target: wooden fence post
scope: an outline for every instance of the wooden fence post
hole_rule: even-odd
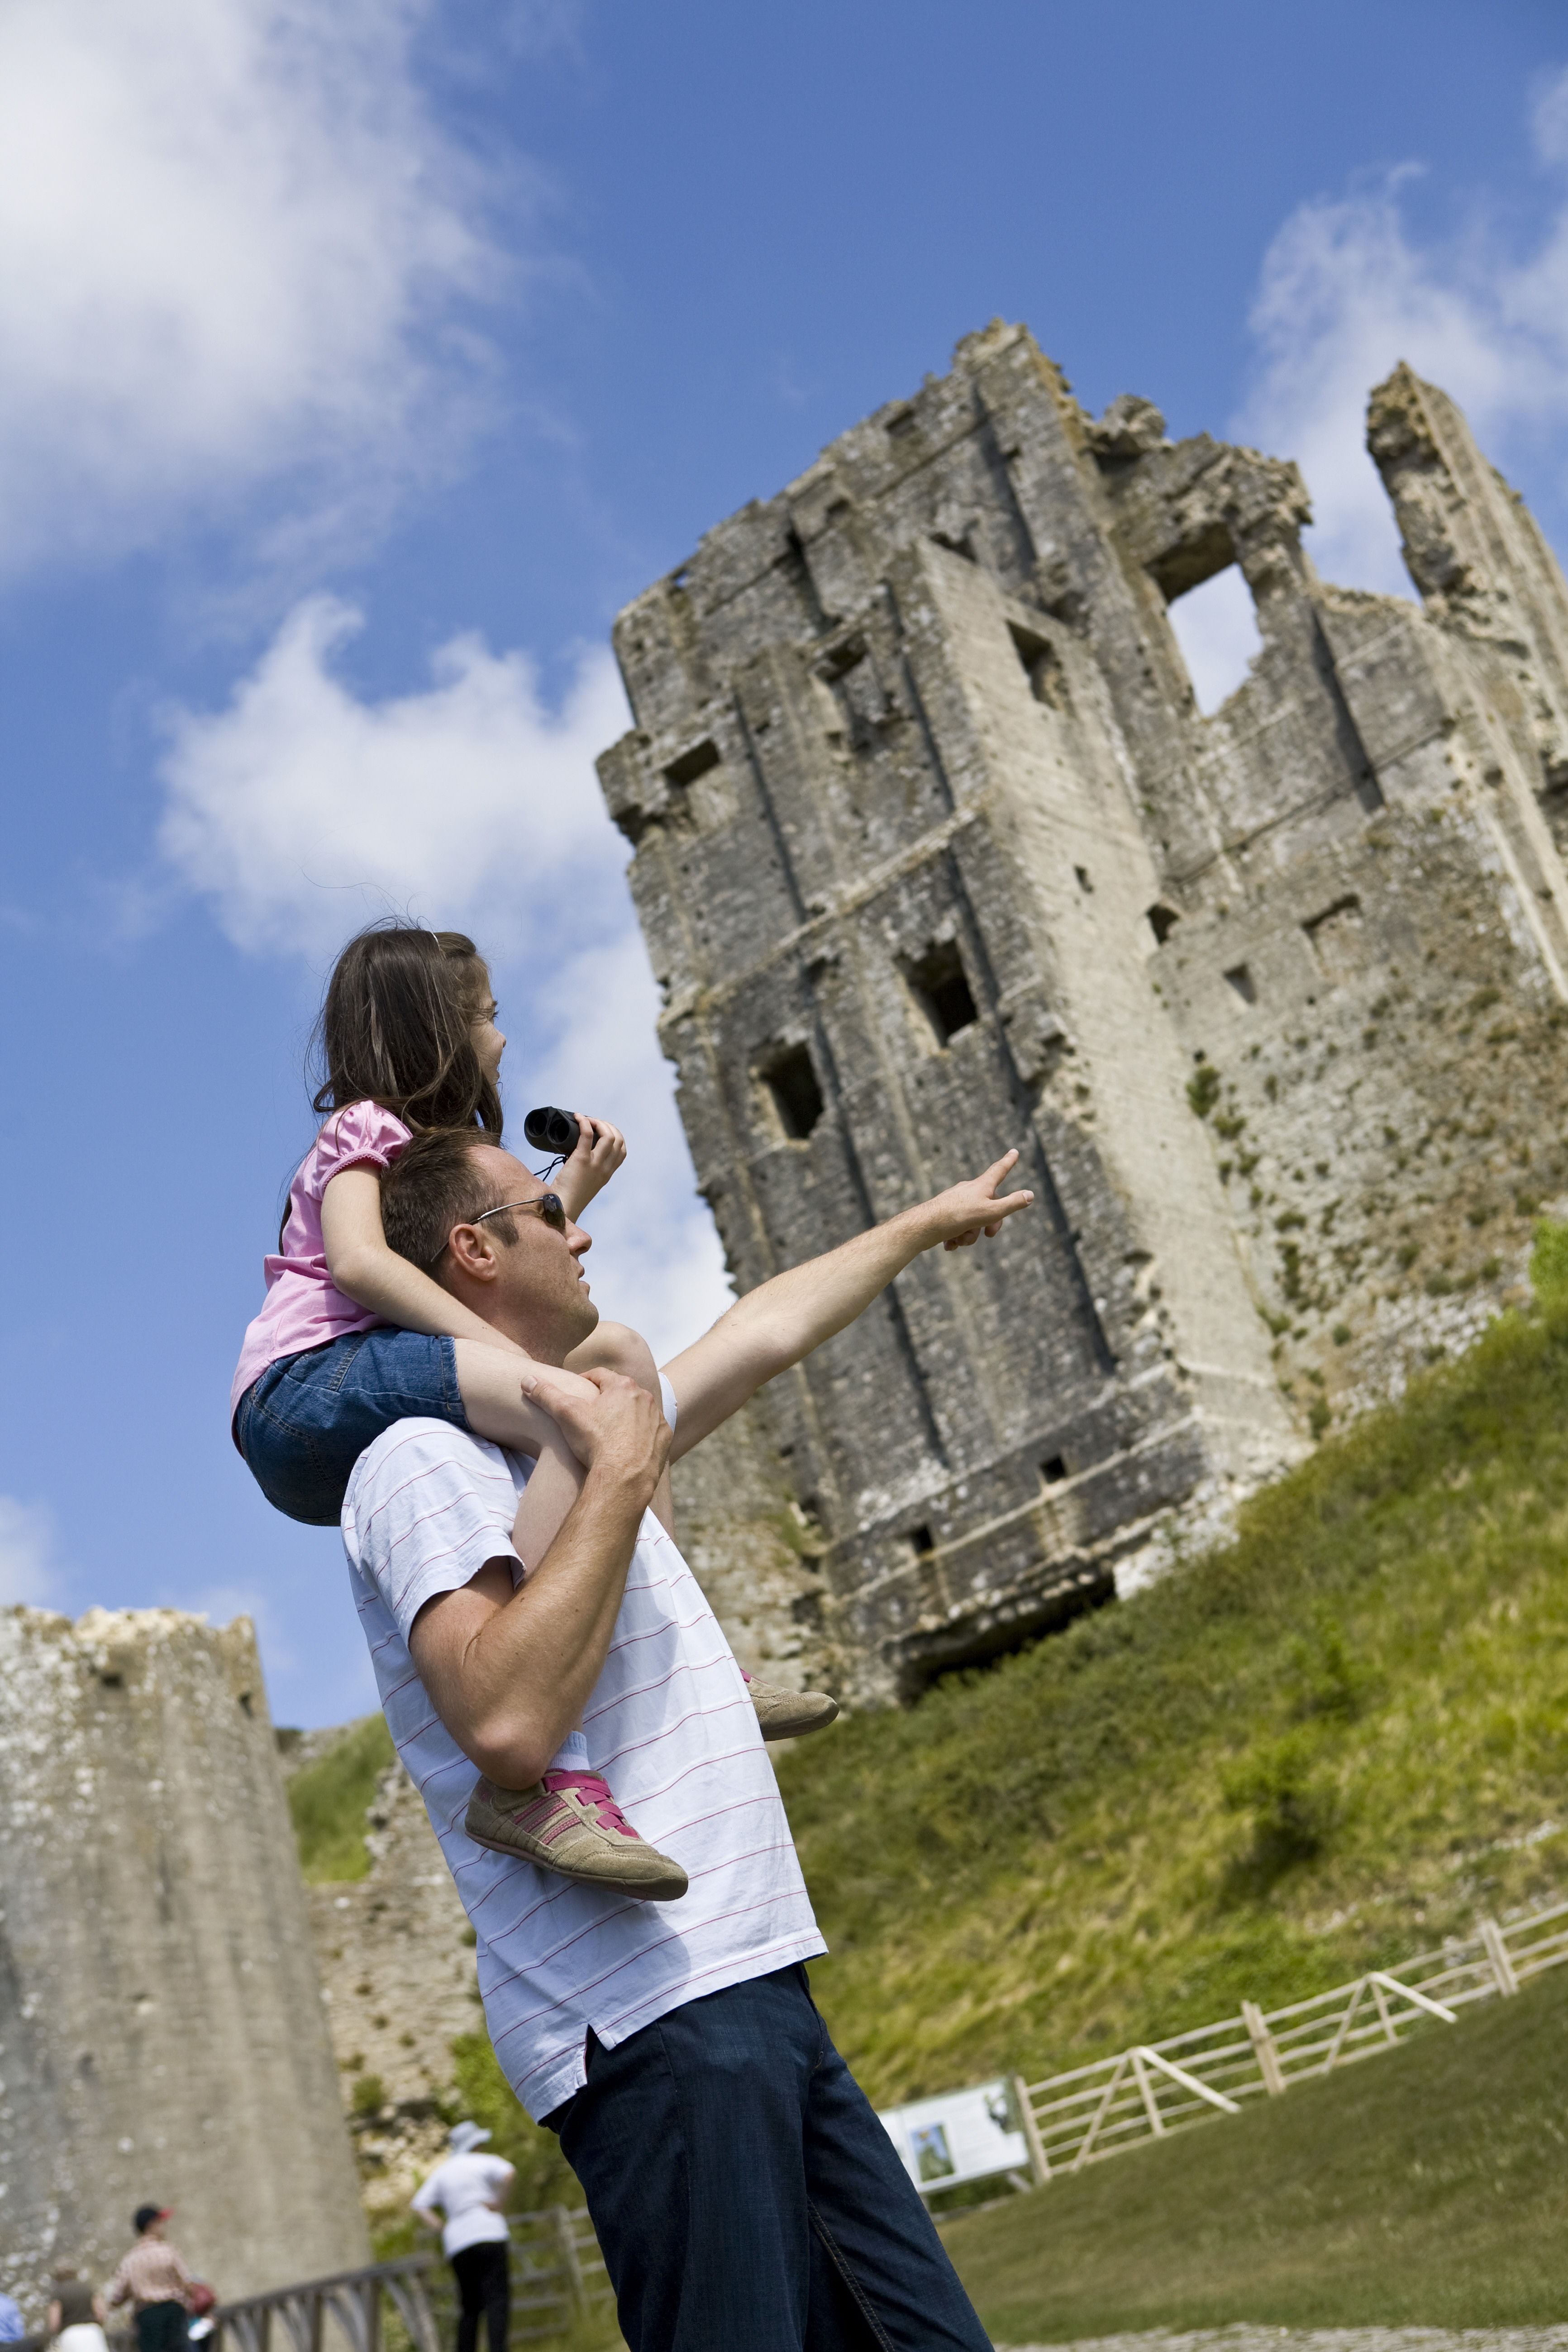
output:
[[[1268,2025],[1264,2013],[1256,2002],[1245,1999],[1241,2005],[1243,2019],[1267,2093],[1270,2095],[1281,2095],[1287,2087],[1277,2045]]]
[[[563,2206],[553,2206],[548,2210],[556,2242],[559,2264],[564,2275],[570,2305],[574,2315],[581,2317],[587,2310],[585,2288],[570,2213]]]
[[[1014,2074],[1012,2081],[1022,2120],[1022,2126],[1037,2186],[1046,2185],[1051,2178],[1051,2168],[1030,2103],[1027,2086],[1022,2074]]]
[[[1520,1989],[1503,1933],[1498,1924],[1488,1916],[1479,1921],[1479,1933],[1500,1994],[1507,1997],[1516,1994]]]
[[[1133,2073],[1152,2135],[1158,2137],[1165,2136],[1166,2125],[1160,2112],[1153,2088],[1150,2082],[1142,2047],[1134,2047],[1130,2053]]]

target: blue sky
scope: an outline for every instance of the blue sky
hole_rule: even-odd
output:
[[[1568,541],[1568,44],[1562,9],[1514,1],[1166,8],[800,1],[765,13],[703,0],[11,0],[0,21],[0,937],[12,1130],[0,1460],[0,1597],[61,1608],[164,1603],[257,1616],[278,1719],[330,1722],[373,1703],[335,1537],[272,1516],[228,1443],[226,1389],[282,1186],[310,1136],[300,1052],[335,945],[387,908],[473,929],[492,949],[509,1047],[508,1106],[563,1098],[621,1119],[634,1156],[596,1212],[595,1295],[673,1349],[727,1297],[653,1036],[654,997],[590,762],[625,721],[605,641],[613,613],[737,505],[781,488],[839,430],[945,365],[955,339],[997,314],[1027,321],[1094,411],[1125,389],[1156,399],[1177,434],[1210,428],[1300,460],[1316,499],[1319,567],[1347,583],[1400,589],[1397,549],[1360,436],[1365,390],[1401,355],[1452,390],[1562,551]],[[1224,587],[1179,611],[1195,683],[1212,701],[1246,655],[1247,617]]]

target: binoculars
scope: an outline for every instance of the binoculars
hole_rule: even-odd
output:
[[[575,1150],[580,1135],[579,1121],[570,1114],[554,1107],[540,1107],[529,1111],[524,1120],[524,1138],[531,1148],[559,1158],[566,1158]]]

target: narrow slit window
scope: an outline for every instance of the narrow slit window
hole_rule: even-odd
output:
[[[1247,964],[1239,964],[1225,971],[1224,979],[1237,997],[1246,1004],[1252,1005],[1258,1002],[1258,990]]]
[[[1063,1482],[1069,1475],[1068,1467],[1063,1455],[1057,1454],[1041,1462],[1039,1467],[1042,1483],[1047,1487]]]
[[[1163,947],[1170,936],[1179,919],[1177,913],[1165,906],[1157,904],[1147,910],[1147,919],[1152,930],[1157,945]]]
[[[796,1140],[807,1139],[819,1122],[826,1106],[808,1046],[803,1043],[785,1051],[764,1068],[762,1075],[786,1139]]]
[[[927,1018],[940,1045],[945,1046],[952,1036],[973,1024],[979,1015],[957,945],[951,941],[938,941],[905,969],[911,992]]]
[[[1066,708],[1068,701],[1066,677],[1059,654],[1049,638],[1010,621],[1008,627],[1013,645],[1026,676],[1035,700],[1057,711]]]
[[[926,1525],[921,1525],[910,1530],[907,1538],[917,1558],[924,1558],[936,1549],[931,1528]]]

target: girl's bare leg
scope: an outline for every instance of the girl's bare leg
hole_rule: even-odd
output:
[[[537,1568],[545,1556],[582,1489],[584,1473],[553,1419],[522,1395],[521,1381],[524,1362],[514,1351],[461,1339],[454,1341],[459,1391],[469,1426],[480,1436],[535,1460],[513,1523],[512,1542],[526,1569]],[[579,1371],[588,1367],[617,1370],[658,1394],[658,1372],[646,1342],[624,1326],[603,1327],[575,1352],[567,1369]],[[586,1764],[586,1751],[575,1753],[584,1728],[580,1717],[555,1761],[563,1769]],[[667,1471],[651,1506],[668,1530],[673,1528]],[[605,1344],[584,1362],[584,1352],[602,1338]]]
[[[661,1395],[658,1371],[649,1346],[640,1333],[624,1325],[602,1322],[593,1333],[568,1356],[564,1369],[581,1373],[590,1369],[613,1370],[637,1382],[657,1398]],[[668,1533],[674,1533],[672,1493],[668,1465],[661,1476],[650,1506]]]
[[[543,1559],[580,1492],[584,1474],[553,1418],[523,1396],[521,1384],[526,1360],[510,1349],[491,1348],[479,1341],[458,1339],[454,1343],[458,1385],[466,1415],[475,1433],[508,1449],[533,1457],[535,1465],[518,1507],[512,1540],[526,1567],[535,1568]]]

